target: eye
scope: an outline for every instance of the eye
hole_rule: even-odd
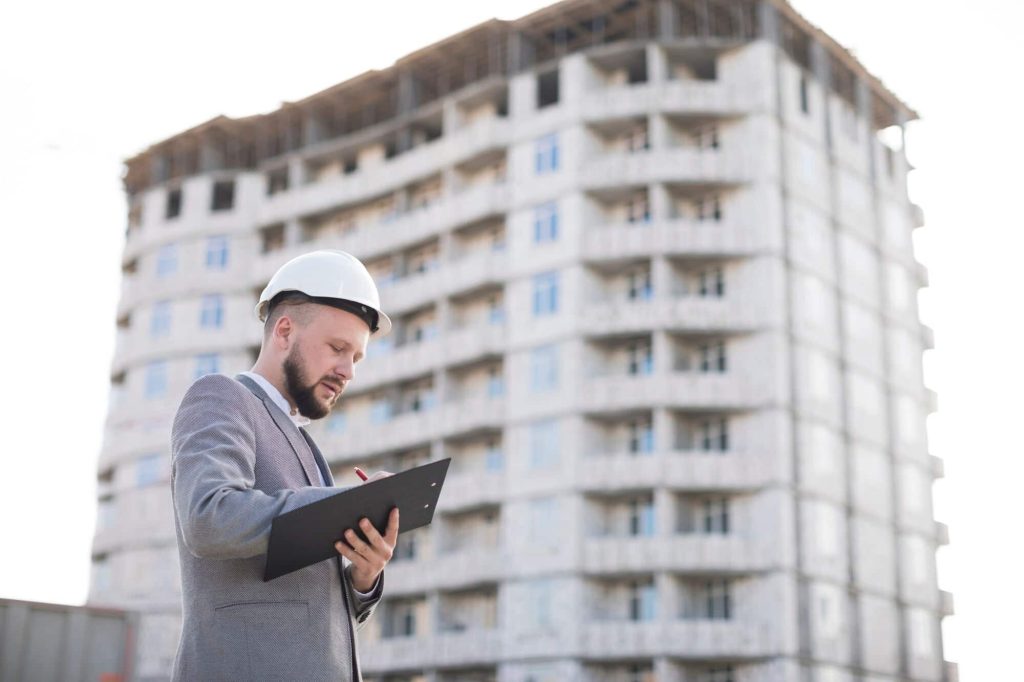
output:
[[[341,349],[340,349],[336,347],[332,344],[329,344],[329,345],[335,353],[341,352]]]

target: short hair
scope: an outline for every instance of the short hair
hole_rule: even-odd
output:
[[[314,304],[326,305],[343,310],[355,315],[364,321],[372,333],[376,332],[378,328],[379,313],[371,308],[363,304],[348,300],[325,297],[313,297],[299,291],[289,290],[277,293],[268,303],[267,317],[264,324],[264,341],[268,338],[276,322],[285,312],[289,312],[292,318],[299,327],[307,327],[311,322],[315,312]]]
[[[274,296],[268,304],[268,311],[264,326],[263,339],[268,339],[279,318],[286,314],[300,327],[306,327],[311,323],[315,312],[312,299],[304,293],[296,291],[284,291]]]

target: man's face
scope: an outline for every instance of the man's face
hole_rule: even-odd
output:
[[[311,419],[319,419],[328,415],[347,384],[354,376],[354,365],[364,356],[369,337],[369,328],[358,316],[329,306],[316,304],[316,311],[311,323],[306,328],[296,328],[295,338],[282,365],[285,387],[301,414]]]

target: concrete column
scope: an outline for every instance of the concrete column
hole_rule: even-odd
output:
[[[533,114],[537,104],[537,85],[535,73],[525,72],[516,75],[509,80],[509,117],[514,120],[520,120]]]
[[[671,197],[666,186],[659,183],[648,186],[649,197],[648,195],[652,223],[656,225],[672,220],[673,216],[672,203]]]
[[[833,138],[833,127],[830,114],[831,110],[829,103],[831,92],[831,72],[828,53],[823,45],[817,41],[812,41],[810,51],[811,70],[822,88],[824,95],[823,101],[826,137],[826,146],[831,156],[834,145]]]
[[[675,35],[675,29],[677,14],[677,9],[672,0],[658,0],[657,7],[657,30],[655,33],[661,41],[668,41],[673,39]],[[659,675],[658,680],[662,679]]]
[[[653,296],[655,300],[663,301],[668,300],[671,296],[671,269],[667,257],[663,256],[656,256],[652,259],[651,274],[651,281],[653,292]],[[657,361],[657,349],[655,349],[656,363]]]
[[[673,521],[675,509],[674,508],[674,500],[671,491],[665,488],[659,488],[654,491],[655,523],[655,532],[657,537],[667,538],[674,534],[675,530]],[[662,591],[659,587],[659,595]]]
[[[576,53],[562,58],[559,64],[559,104],[571,105],[580,103],[587,91],[592,89],[593,81],[592,68],[584,54]]]
[[[306,166],[301,156],[297,155],[291,155],[288,160],[288,181],[290,190],[303,186],[307,181],[307,177]]]
[[[669,69],[667,56],[663,47],[657,43],[650,43],[645,46],[648,83],[661,83],[669,79]]]
[[[302,242],[302,227],[299,218],[291,218],[286,221],[284,229],[284,240],[286,248],[292,246],[296,245]]]
[[[444,101],[442,107],[442,134],[445,138],[458,130],[462,127],[462,116],[458,106],[453,98],[447,97]]]
[[[664,115],[657,114],[653,114],[648,117],[648,138],[650,146],[652,150],[667,150],[671,145],[671,133],[668,121]]]
[[[674,451],[675,446],[674,429],[674,421],[671,411],[666,408],[656,408],[653,412],[653,422],[652,427],[654,432],[655,450],[659,453],[666,453]],[[656,364],[656,373],[663,376],[667,373],[666,367],[666,363]],[[659,362],[656,354],[656,363]]]

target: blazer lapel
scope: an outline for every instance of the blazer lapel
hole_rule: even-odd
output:
[[[280,409],[259,385],[250,378],[239,373],[234,378],[240,382],[261,399],[268,412],[289,443],[304,472],[309,485],[319,487],[319,477],[317,473],[317,465],[302,454],[306,448],[302,448],[299,430],[291,420]]]

